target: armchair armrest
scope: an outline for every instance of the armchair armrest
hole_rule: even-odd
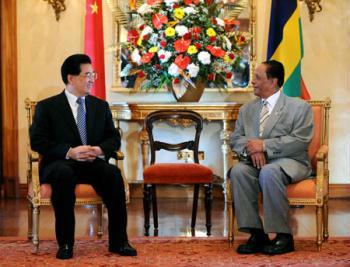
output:
[[[317,161],[322,160],[324,160],[328,155],[328,146],[326,145],[322,145],[318,150],[316,156]]]

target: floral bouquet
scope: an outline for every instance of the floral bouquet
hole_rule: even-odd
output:
[[[226,81],[231,78],[234,70],[239,62],[242,49],[248,41],[240,32],[236,31],[239,22],[233,19],[223,19],[219,18],[224,3],[211,0],[148,0],[136,10],[138,14],[143,19],[144,23],[128,31],[127,42],[124,46],[129,52],[129,63],[121,72],[122,76],[137,74],[139,80],[142,84],[141,89],[148,89],[153,88],[158,89],[168,86],[184,83],[196,89],[197,81],[206,84],[213,83],[215,87],[222,88],[226,86]]]

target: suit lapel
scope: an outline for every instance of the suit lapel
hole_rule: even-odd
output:
[[[264,138],[268,137],[278,120],[283,111],[285,104],[285,96],[281,93],[273,110],[267,122],[266,123],[262,136],[262,138]]]
[[[96,108],[96,104],[91,97],[87,96],[85,98],[87,117],[87,140],[88,144],[91,143],[93,132],[93,122],[95,118]]]
[[[259,135],[259,124],[261,107],[261,101],[259,97],[253,104],[252,109],[252,114],[251,118],[253,118],[253,120],[252,124],[254,128],[253,130],[254,132],[254,137],[258,137]]]
[[[57,107],[57,109],[62,116],[64,117],[64,121],[67,122],[67,129],[73,132],[74,135],[76,135],[76,137],[80,139],[79,131],[78,130],[72,111],[67,98],[64,92],[60,94],[58,99],[59,99]]]

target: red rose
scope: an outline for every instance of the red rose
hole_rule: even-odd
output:
[[[137,30],[135,29],[131,29],[128,31],[127,38],[128,42],[129,42],[136,46],[137,45],[137,41],[139,37],[139,34]]]
[[[229,57],[232,61],[235,57],[236,56],[232,53],[231,54],[230,52]]]
[[[160,41],[160,45],[164,48],[166,47],[166,41]]]
[[[210,81],[214,81],[214,74],[210,73],[209,75],[208,73],[208,80]]]
[[[231,72],[227,72],[226,74],[226,78],[229,79],[233,78],[232,77],[232,73]]]
[[[190,32],[193,34],[200,34],[202,31],[200,27],[192,27],[194,28],[190,28]]]
[[[148,40],[149,39],[149,35],[147,34],[145,35],[144,35],[142,39],[144,40]]]
[[[173,81],[174,84],[179,84],[180,83],[180,79],[179,78],[175,78]]]
[[[213,25],[217,25],[217,21],[216,18],[212,18],[212,23]]]
[[[173,9],[175,9],[179,7],[179,5],[178,4],[174,4],[173,7]]]
[[[213,2],[213,0],[205,0],[205,2],[207,5],[211,5]]]
[[[159,70],[161,69],[161,65],[160,64],[156,64],[155,67],[158,71]]]
[[[212,36],[209,38],[211,42],[215,42],[216,40],[216,36]]]
[[[196,43],[194,44],[195,46],[198,50],[202,48],[202,45],[200,43]]]
[[[139,27],[139,28],[141,31],[145,28],[145,24],[141,24]]]
[[[191,39],[191,33],[187,32],[189,33],[184,34],[183,36],[184,40],[185,38],[186,40]]]
[[[141,72],[138,72],[138,77],[141,78],[145,77],[145,73],[143,71],[139,71]]]

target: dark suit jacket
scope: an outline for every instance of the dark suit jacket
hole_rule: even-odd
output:
[[[37,103],[32,125],[30,128],[30,141],[32,149],[42,155],[42,159],[40,167],[40,173],[53,161],[65,159],[67,153],[70,147],[75,147],[82,144],[74,117],[67,98],[63,90],[61,94],[45,99]],[[87,144],[93,146],[100,146],[104,154],[107,161],[111,157],[112,153],[120,147],[120,137],[119,132],[115,129],[108,103],[93,96],[86,96],[85,100],[87,115]]]

